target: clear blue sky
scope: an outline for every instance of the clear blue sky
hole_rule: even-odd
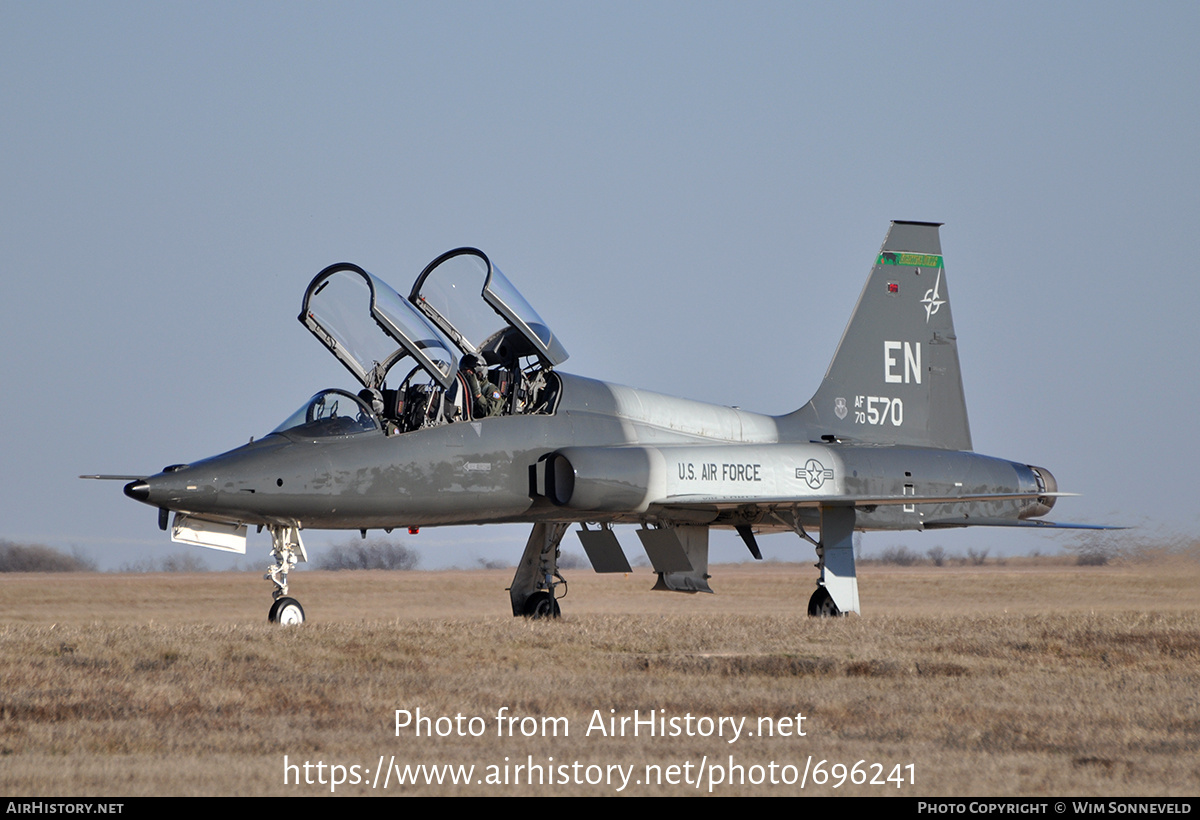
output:
[[[0,538],[84,547],[106,566],[181,550],[155,528],[155,511],[124,498],[117,483],[79,481],[80,472],[145,473],[223,451],[269,431],[320,387],[349,386],[349,376],[295,320],[304,286],[327,263],[353,260],[405,290],[429,259],[463,243],[484,248],[556,330],[572,355],[566,371],[774,414],[800,407],[820,380],[891,218],[940,221],[975,445],[980,452],[1047,466],[1078,499],[1060,501],[1054,519],[1143,525],[1142,533],[1190,534],[1196,527],[1199,299],[1192,251],[1200,225],[1200,5],[1192,3],[300,3],[0,2],[0,256],[3,260]],[[424,531],[414,541],[426,566],[517,556],[525,531],[508,527]],[[1007,531],[866,536],[867,545],[1053,551],[1060,542]],[[762,539],[769,557],[812,559],[811,549],[788,535]],[[270,539],[252,536],[249,565],[261,563]],[[345,534],[309,533],[311,547],[345,539]],[[718,557],[745,554],[731,535]]]

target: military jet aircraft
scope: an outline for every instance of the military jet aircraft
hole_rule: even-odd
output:
[[[974,526],[1067,526],[1040,521],[1061,494],[1048,469],[973,453],[938,223],[893,221],[822,384],[809,402],[788,415],[767,416],[573,376],[558,370],[568,356],[560,340],[483,252],[465,247],[442,254],[422,271],[406,299],[361,266],[343,263],[324,268],[308,285],[298,319],[362,384],[359,392],[323,389],[268,435],[223,454],[147,476],[92,476],[128,479],[126,495],[154,507],[175,541],[244,554],[248,524],[270,531],[274,562],[265,577],[274,583],[271,622],[302,623],[305,611],[289,593],[288,572],[308,557],[300,533],[306,529],[366,530],[512,522],[533,525],[509,592],[514,616],[557,617],[565,583],[558,569],[559,545],[571,524],[597,572],[631,571],[613,527],[632,524],[657,575],[656,590],[709,593],[708,536],[713,527],[735,530],[758,560],[757,533],[792,532],[816,547],[818,574],[807,612],[827,616],[860,611],[852,538],[856,530],[914,530]]]

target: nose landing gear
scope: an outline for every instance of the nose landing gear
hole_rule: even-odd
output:
[[[269,622],[284,625],[298,625],[303,623],[305,619],[304,610],[297,600],[287,596],[288,591],[287,574],[298,562],[307,562],[307,555],[301,539],[298,524],[290,525],[273,525],[269,528],[273,543],[272,552],[274,563],[264,576],[264,580],[270,580],[277,588],[272,592],[275,600],[269,611],[268,618]]]
[[[270,609],[268,618],[270,623],[277,623],[281,625],[298,625],[303,623],[305,618],[303,608],[296,599],[289,597],[282,597],[277,599]]]

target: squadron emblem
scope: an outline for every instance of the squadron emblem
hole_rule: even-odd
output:
[[[927,291],[921,303],[925,305],[927,323],[932,315],[936,314],[946,300],[942,299],[939,294],[941,269],[939,269],[936,281],[935,286]]]

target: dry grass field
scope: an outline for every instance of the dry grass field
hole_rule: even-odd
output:
[[[337,795],[806,794],[938,796],[1195,796],[1200,787],[1200,562],[1171,558],[1093,568],[1033,559],[986,567],[862,567],[863,617],[812,621],[803,612],[814,579],[811,565],[717,566],[710,597],[652,593],[650,572],[611,577],[576,569],[558,622],[525,622],[506,612],[507,571],[296,573],[292,588],[311,618],[303,628],[283,630],[267,625],[268,585],[254,573],[10,575],[0,576],[0,792],[13,796],[302,795]],[[665,719],[668,736],[606,736],[596,730],[595,717],[633,717]],[[468,784],[434,783],[397,784],[398,770],[423,764],[473,767]],[[396,709],[453,719],[396,732]]]

